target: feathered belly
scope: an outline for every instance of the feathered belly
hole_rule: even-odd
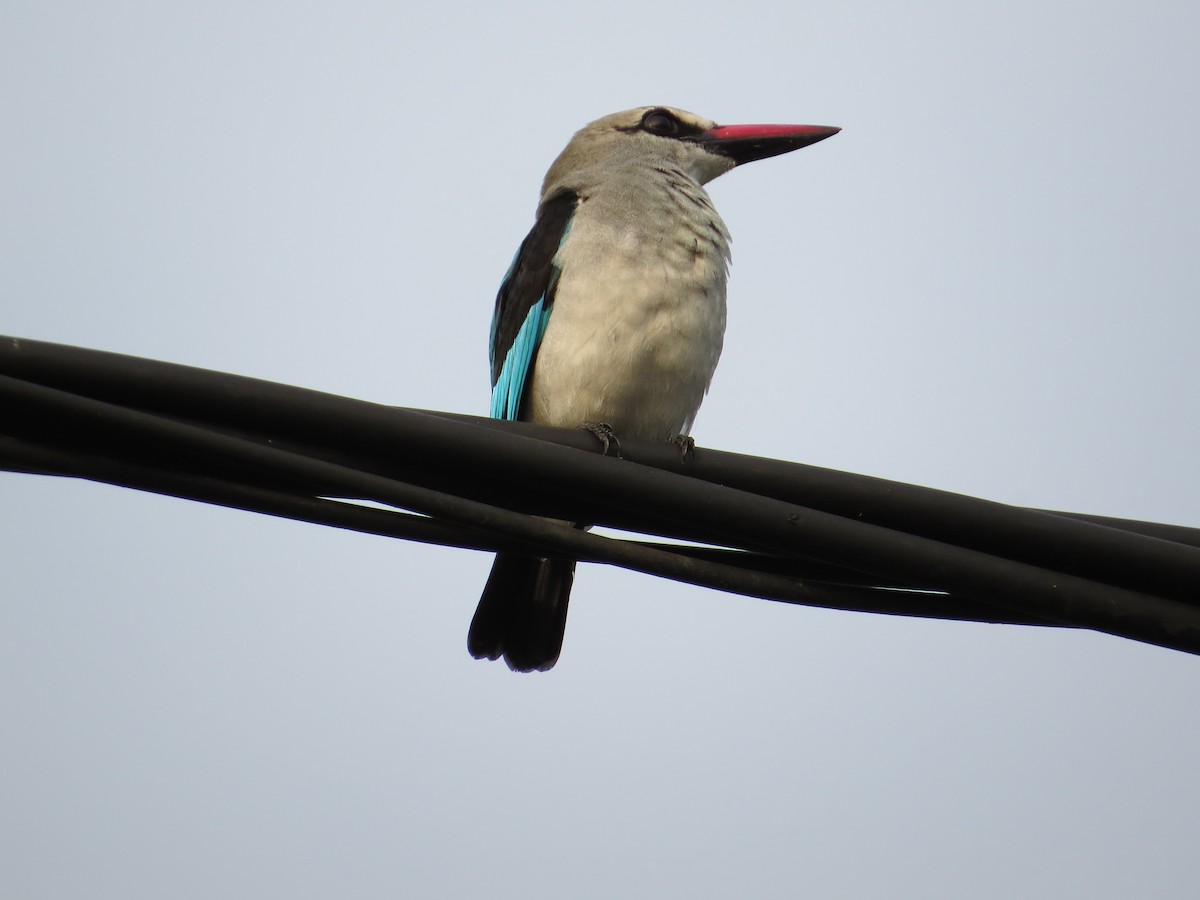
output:
[[[603,291],[583,294],[562,283],[533,369],[528,418],[535,422],[573,428],[587,421],[611,425],[618,435],[665,441],[689,430],[713,375],[722,346],[726,315],[723,278],[708,286],[676,285],[673,292],[647,293],[644,279],[624,286],[608,282]]]

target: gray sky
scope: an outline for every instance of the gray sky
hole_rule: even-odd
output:
[[[1017,504],[1200,525],[1198,362],[1200,8],[1193,2],[654,3],[449,5],[245,3],[7,3],[0,7],[0,331],[190,364],[394,404],[483,413],[488,399],[486,340],[496,285],[531,222],[542,172],[577,127],[608,112],[655,102],[684,107],[726,123],[772,121],[843,125],[836,139],[731,173],[710,190],[735,237],[727,349],[694,433],[699,444],[872,474]],[[37,898],[386,897],[1192,897],[1200,807],[1200,665],[1195,658],[1097,634],[889,619],[750,601],[602,567],[580,567],[562,662],[551,674],[523,677],[466,656],[465,631],[490,563],[488,556],[361,536],[78,482],[0,474],[0,896]]]

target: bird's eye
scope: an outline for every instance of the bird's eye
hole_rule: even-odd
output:
[[[661,135],[672,135],[677,133],[679,126],[678,121],[668,113],[661,111],[651,111],[643,118],[642,125],[643,129],[651,133]]]

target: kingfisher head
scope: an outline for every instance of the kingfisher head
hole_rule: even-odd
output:
[[[615,177],[626,166],[659,166],[683,172],[702,185],[738,165],[786,153],[812,144],[838,133],[839,128],[830,126],[759,124],[753,125],[721,125],[692,113],[667,106],[650,106],[615,113],[592,122],[578,131],[550,168],[543,186],[543,196],[547,197],[563,190],[578,191],[607,177]]]

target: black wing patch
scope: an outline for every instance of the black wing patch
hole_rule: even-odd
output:
[[[533,228],[522,243],[498,291],[491,329],[490,363],[493,392],[491,413],[494,418],[516,419],[526,382],[552,308],[559,271],[553,260],[569,230],[578,201],[577,195],[568,192],[557,196],[542,205]]]

